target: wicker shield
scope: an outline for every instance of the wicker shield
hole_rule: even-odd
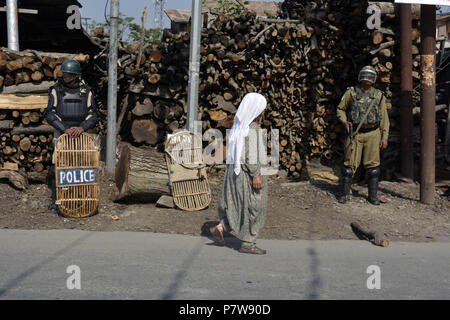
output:
[[[202,137],[199,133],[194,133],[186,131],[182,131],[170,136],[167,140],[165,147],[167,167],[169,172],[169,180],[174,201],[177,207],[183,210],[192,211],[200,210],[205,208],[211,203],[211,193],[206,172],[206,168],[203,162]]]
[[[70,137],[66,134],[61,135],[55,144],[55,153],[56,195],[56,204],[61,214],[67,217],[76,218],[89,217],[97,211],[99,204],[99,176],[98,172],[99,162],[99,152],[97,144],[90,135],[84,133],[75,139]]]

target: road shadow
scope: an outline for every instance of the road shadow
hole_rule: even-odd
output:
[[[322,285],[322,281],[319,269],[320,264],[320,260],[318,256],[316,242],[313,240],[309,240],[310,246],[307,250],[308,255],[310,260],[309,263],[309,267],[311,275],[304,298],[308,300],[316,300],[320,299],[319,291]],[[309,220],[308,229],[308,239],[312,239],[312,235],[314,232],[314,225],[317,225],[315,220],[318,219],[314,216],[313,218]],[[323,181],[319,184],[322,186],[328,186],[327,191],[334,190],[334,186],[330,184],[326,183],[322,183]]]
[[[203,241],[199,240],[197,245],[193,248],[188,256],[184,261],[180,268],[180,270],[175,277],[165,294],[162,295],[161,300],[170,300],[175,299],[176,294],[178,291],[183,281],[197,256],[198,256],[203,246]]]
[[[340,185],[336,184],[332,184],[328,182],[320,180],[316,180],[312,179],[308,181],[311,185],[324,191],[330,192],[337,200],[341,194],[341,189]]]
[[[393,197],[399,198],[404,200],[417,201],[419,200],[408,197],[404,196],[401,194],[391,190],[385,188],[379,187],[378,190],[386,194],[388,194]]]
[[[37,272],[45,266],[55,260],[60,256],[67,253],[69,251],[83,242],[94,234],[94,232],[88,232],[88,233],[77,239],[65,247],[59,250],[49,257],[41,262],[31,267],[22,273],[18,276],[7,283],[4,287],[0,288],[0,298],[4,296],[9,291],[23,281],[28,277],[33,274]]]

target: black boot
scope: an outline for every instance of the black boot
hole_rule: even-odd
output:
[[[344,166],[342,169],[342,195],[338,198],[338,202],[343,204],[349,201],[349,197],[352,180],[352,169],[349,167]]]
[[[380,172],[380,168],[378,167],[374,167],[376,168],[371,168],[367,169],[368,183],[368,200],[371,204],[376,205],[380,205],[380,202],[377,196],[378,186],[378,179]]]

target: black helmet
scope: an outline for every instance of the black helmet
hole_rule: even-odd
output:
[[[60,71],[64,73],[70,73],[74,74],[81,75],[81,67],[78,61],[72,60],[67,60],[63,62],[63,63]]]

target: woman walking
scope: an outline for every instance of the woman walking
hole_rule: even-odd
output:
[[[229,136],[227,148],[227,164],[223,187],[218,207],[220,222],[210,230],[216,241],[220,246],[225,244],[223,233],[227,231],[242,241],[239,252],[254,254],[265,254],[266,250],[261,249],[256,246],[256,239],[260,229],[264,226],[267,208],[267,177],[261,175],[261,169],[260,148],[264,147],[257,131],[261,130],[259,123],[267,104],[266,99],[259,93],[248,93],[243,99],[236,113],[233,126]],[[257,141],[249,140],[250,135],[257,137]]]

